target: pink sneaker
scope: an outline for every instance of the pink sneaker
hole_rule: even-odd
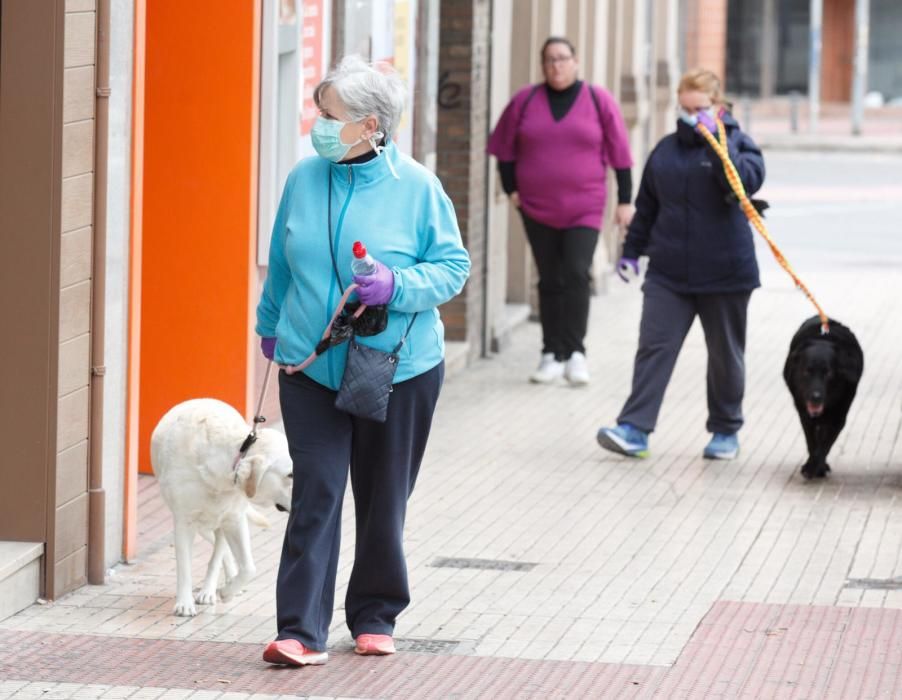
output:
[[[362,634],[356,637],[355,653],[362,655],[387,655],[394,654],[396,651],[392,637],[388,635],[378,634]]]
[[[324,665],[328,659],[328,653],[308,649],[295,639],[285,639],[271,641],[266,647],[263,653],[263,661],[273,664],[298,666],[313,665]]]

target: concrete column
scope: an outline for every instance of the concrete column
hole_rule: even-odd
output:
[[[535,38],[537,33],[536,20],[538,13],[538,0],[517,0],[517,11],[512,13],[510,26],[511,35],[521,40],[511,42],[509,84],[509,95],[513,95],[517,90],[530,83],[537,82],[538,58],[538,49]],[[509,207],[509,223],[507,243],[508,274],[507,279],[507,302],[517,304],[528,304],[530,299],[531,269],[531,260],[521,219],[513,207]],[[508,29],[499,25],[498,32]],[[495,125],[496,119],[490,123]]]
[[[809,129],[811,133],[816,133],[818,129],[820,106],[820,88],[821,74],[822,38],[823,0],[810,0],[810,30],[809,63],[809,83],[808,87],[809,101]]]
[[[869,39],[869,0],[856,0],[855,13],[855,46],[852,94],[852,134],[860,135],[863,127],[864,109],[864,98],[867,88],[868,53]]]
[[[655,0],[654,10],[656,19],[654,38],[655,52],[654,81],[654,125],[652,131],[652,146],[663,136],[674,129],[674,111],[676,100],[675,93],[679,75],[679,64],[677,56],[677,31],[679,8],[679,0]]]
[[[608,31],[610,8],[610,0],[598,0],[587,3],[585,24],[587,29],[585,47],[583,51],[583,71],[587,78],[613,92],[615,87],[609,79],[607,71],[609,46],[610,40]]]
[[[763,15],[760,51],[760,98],[770,98],[775,94],[776,88],[777,38],[778,33],[776,0],[763,0]]]

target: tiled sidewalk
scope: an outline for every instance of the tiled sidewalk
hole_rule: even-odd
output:
[[[902,557],[901,352],[902,242],[849,255],[808,236],[806,206],[813,199],[842,209],[858,191],[805,193],[806,184],[783,182],[766,195],[787,205],[770,222],[797,268],[831,314],[851,326],[865,349],[865,374],[847,426],[831,453],[832,476],[822,482],[806,483],[797,472],[805,457],[804,439],[780,373],[790,337],[812,309],[761,249],[764,287],[752,296],[747,357],[746,425],[738,460],[712,463],[700,459],[705,433],[704,343],[697,325],[684,346],[646,461],[621,459],[597,448],[594,431],[615,417],[628,391],[642,298],[635,286],[616,286],[593,304],[589,357],[594,379],[589,389],[531,386],[524,381],[538,356],[539,330],[534,323],[516,332],[512,350],[475,366],[447,382],[408,519],[407,545],[413,601],[397,625],[405,652],[384,663],[401,674],[376,674],[376,664],[353,657],[340,607],[333,620],[333,658],[327,666],[304,675],[264,672],[258,653],[275,632],[273,590],[284,517],[273,513],[273,526],[252,536],[259,573],[246,594],[187,619],[171,616],[175,583],[170,518],[151,478],[141,482],[139,560],[117,568],[106,587],[87,587],[50,605],[35,606],[0,624],[0,679],[103,684],[104,693],[132,685],[99,665],[113,647],[136,669],[158,669],[141,683],[159,689],[174,687],[244,697],[252,693],[372,697],[618,697],[902,697]],[[38,632],[53,639],[49,656],[65,654],[54,676],[17,646]],[[337,601],[342,602],[353,550],[353,509],[346,506]],[[176,672],[154,662],[161,654],[187,673],[199,652],[205,654],[204,685],[175,685]],[[199,583],[209,547],[197,542],[194,580]],[[79,654],[100,661],[76,678]]]

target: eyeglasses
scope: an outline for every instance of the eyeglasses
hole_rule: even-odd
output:
[[[543,65],[549,66],[558,64],[559,63],[565,63],[573,59],[573,55],[567,56],[550,57],[543,59]]]

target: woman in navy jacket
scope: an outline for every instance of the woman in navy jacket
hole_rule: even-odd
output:
[[[698,68],[683,75],[678,89],[679,113],[676,132],[665,136],[652,152],[645,167],[636,202],[636,212],[628,230],[617,272],[623,279],[630,268],[638,274],[638,258],[646,254],[650,260],[643,289],[644,299],[631,393],[618,418],[616,428],[600,428],[597,437],[602,447],[628,456],[643,457],[648,455],[648,434],[654,430],[665,391],[681,346],[697,314],[701,320],[708,350],[707,388],[708,398],[707,430],[714,435],[702,453],[708,458],[731,459],[739,453],[737,433],[743,422],[741,406],[745,379],[744,354],[748,303],[752,290],[760,285],[751,228],[728,184],[722,162],[698,130],[699,123],[717,134],[716,116],[720,116],[726,131],[727,149],[749,196],[762,186],[765,173],[762,153],[723,107],[719,80],[712,72]]]

